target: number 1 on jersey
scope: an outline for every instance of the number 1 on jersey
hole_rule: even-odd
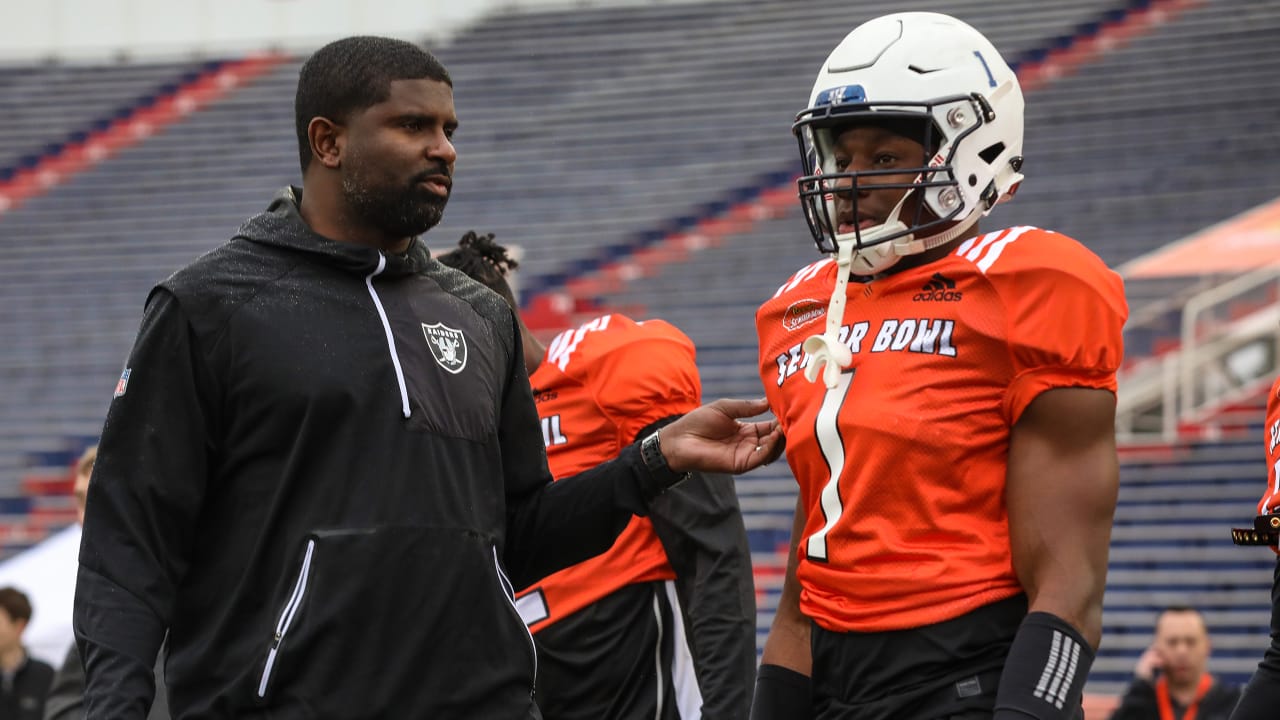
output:
[[[807,557],[815,560],[828,561],[827,535],[840,519],[843,510],[842,501],[839,494],[839,482],[846,461],[844,444],[838,424],[839,412],[845,401],[855,372],[850,370],[841,374],[836,385],[826,391],[815,421],[815,434],[820,450],[829,468],[829,479],[822,489],[820,495],[820,507],[825,521],[823,527],[809,537],[806,546]]]

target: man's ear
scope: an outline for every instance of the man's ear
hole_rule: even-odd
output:
[[[318,116],[311,119],[308,125],[308,136],[313,158],[329,169],[335,169],[340,166],[341,156],[345,143],[345,128],[327,118]]]

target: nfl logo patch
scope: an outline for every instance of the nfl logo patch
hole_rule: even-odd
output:
[[[113,396],[115,398],[120,398],[126,393],[127,387],[131,372],[131,368],[125,368],[122,373],[115,388]]]

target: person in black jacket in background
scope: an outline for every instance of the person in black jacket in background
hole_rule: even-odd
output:
[[[32,607],[27,595],[12,587],[0,588],[0,718],[7,720],[38,720],[42,717],[45,700],[54,674],[53,668],[48,664],[37,659],[30,657],[22,643],[22,637],[32,616]]]
[[[457,125],[449,75],[434,57],[415,45],[385,38],[353,37],[321,47],[301,68],[295,110],[304,186],[286,189],[227,242],[155,287],[106,419],[88,500],[73,623],[86,670],[88,718],[143,719],[153,694],[151,664],[167,628],[169,657],[165,669],[171,713],[178,718],[269,717],[539,718],[533,691],[537,663],[530,637],[514,606],[512,589],[605,550],[630,519],[688,471],[742,473],[780,455],[782,443],[774,421],[741,421],[765,411],[764,401],[720,401],[698,408],[599,467],[552,484],[513,312],[496,294],[431,258],[419,235],[438,223],[451,189]]]

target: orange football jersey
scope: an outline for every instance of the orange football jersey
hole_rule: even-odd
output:
[[[661,320],[636,322],[619,313],[599,317],[578,328],[560,333],[549,345],[542,363],[530,377],[544,436],[550,469],[557,480],[587,470],[617,456],[647,426],[665,417],[689,412],[700,405],[701,388],[692,341],[675,327]],[[555,573],[520,593],[516,605],[534,633],[627,585],[676,577],[650,520],[636,516],[606,553]]]
[[[1127,309],[1121,278],[1082,245],[1064,235],[1030,227],[1017,227],[968,239],[942,259],[865,283],[850,282],[839,339],[852,350],[852,363],[833,390],[804,378],[803,340],[823,331],[837,267],[829,258],[798,271],[756,314],[761,375],[771,407],[787,435],[787,458],[798,483],[807,518],[798,550],[802,611],[827,630],[872,632],[910,628],[941,622],[1022,591],[1012,567],[1004,491],[1010,429],[1030,402],[1046,388],[1077,386],[1115,390]]]
[[[1280,453],[1276,450],[1280,444],[1280,378],[1276,379],[1270,390],[1268,397],[1265,430],[1266,454],[1268,465],[1268,477],[1266,490],[1258,505],[1258,515],[1280,513]]]

